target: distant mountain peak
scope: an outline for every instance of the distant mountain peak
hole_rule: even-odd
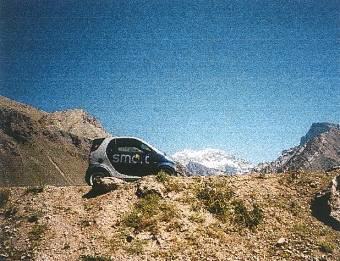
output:
[[[301,146],[305,144],[312,139],[317,136],[323,133],[327,132],[333,128],[338,129],[340,128],[340,126],[339,124],[324,122],[321,122],[317,123],[313,123],[310,128],[306,135],[301,138],[300,143]]]
[[[241,159],[238,159],[234,156],[229,154],[223,150],[210,148],[209,148],[199,150],[187,149],[175,153],[172,157],[177,161],[186,167],[187,171],[195,175],[202,175],[225,174],[229,174],[244,173],[249,171],[253,166],[253,165]]]
[[[299,145],[288,150],[284,150],[278,158],[272,162],[260,164],[256,169],[265,172],[280,172],[302,170],[315,171],[326,170],[340,165],[340,131],[339,124],[322,122],[320,123],[313,123],[306,135],[302,137]]]

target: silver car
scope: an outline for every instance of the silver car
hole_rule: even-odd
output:
[[[170,175],[176,175],[176,163],[164,153],[155,148],[141,139],[133,137],[110,137],[108,138],[102,138],[93,140],[89,159],[89,165],[85,177],[87,184],[92,185],[94,177],[102,176],[100,177],[110,176],[120,178],[126,180],[135,180],[141,178],[142,176],[155,174],[160,171],[164,171]]]

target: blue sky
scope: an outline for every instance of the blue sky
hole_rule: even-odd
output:
[[[339,1],[326,0],[306,1],[221,1],[165,0],[133,1],[129,0],[105,1],[21,1],[5,0],[0,3],[0,26],[1,32],[0,51],[0,94],[35,106],[47,111],[63,110],[68,108],[81,107],[97,117],[109,131],[117,135],[131,135],[141,137],[165,151],[171,153],[186,148],[196,149],[210,147],[223,149],[254,162],[276,159],[282,150],[297,144],[312,123],[321,121],[340,122],[339,55]]]

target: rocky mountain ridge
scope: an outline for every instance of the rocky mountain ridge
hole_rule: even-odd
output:
[[[276,160],[272,162],[259,164],[256,169],[257,171],[268,172],[280,172],[302,170],[308,171],[315,170],[327,170],[340,165],[340,129],[339,124],[327,123],[313,123],[306,135],[302,137],[299,145],[288,150],[284,150],[280,156]]]

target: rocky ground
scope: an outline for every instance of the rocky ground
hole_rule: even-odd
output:
[[[157,176],[145,178],[142,182],[118,184],[114,190],[103,194],[99,191],[91,191],[91,187],[83,186],[51,187],[53,186],[2,188],[0,195],[0,260],[340,260],[340,232],[320,221],[312,215],[311,203],[316,193],[326,188],[334,176],[340,173],[338,169],[332,172],[271,174],[262,174],[226,177],[170,177],[161,174]]]

